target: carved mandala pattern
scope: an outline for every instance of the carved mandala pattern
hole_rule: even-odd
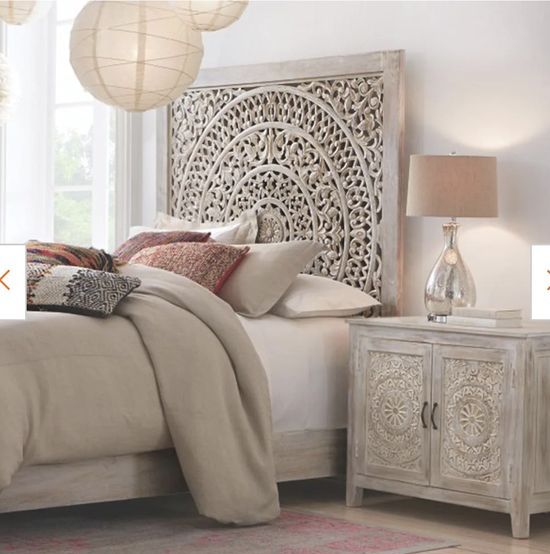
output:
[[[501,479],[501,412],[504,382],[504,364],[499,362],[488,362],[446,358],[444,362],[444,389],[446,409],[441,456],[441,473],[446,476],[481,481],[487,483],[499,483]]]
[[[420,416],[423,399],[423,356],[406,355],[395,353],[372,351],[369,354],[369,365],[367,371],[367,463],[409,470],[418,471],[422,469],[423,440]]]
[[[246,209],[253,208],[259,212],[259,242],[299,239],[313,239],[324,243],[326,250],[312,265],[310,272],[340,280],[380,297],[381,275],[381,258],[379,226],[381,220],[382,164],[383,83],[381,73],[350,78],[307,81],[295,83],[190,90],[171,106],[171,212],[177,217],[207,221],[230,221]]]

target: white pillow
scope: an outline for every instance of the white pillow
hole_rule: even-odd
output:
[[[235,236],[239,229],[239,222],[227,226],[215,228],[207,228],[193,229],[193,231],[210,232],[211,237],[214,241],[226,244],[241,244],[235,241]],[[190,229],[160,228],[155,228],[143,226],[132,226],[130,228],[128,238],[130,238],[142,232],[158,232],[156,233],[168,232],[176,230],[192,230]]]
[[[219,292],[218,295],[232,306],[235,311],[242,315],[253,317],[258,317],[267,313],[282,296],[298,275],[324,249],[321,244],[311,241],[292,241],[276,243],[256,244],[249,245],[249,252],[230,276]]]
[[[199,230],[203,232],[210,232],[212,239],[218,242],[229,244],[250,244],[255,242],[258,231],[257,215],[254,210],[245,210],[238,219],[226,224],[211,222],[203,223],[186,221],[163,213],[158,213],[154,223],[155,229],[164,231],[169,230]]]
[[[134,236],[143,232],[162,232],[167,230],[161,229],[156,229],[151,227],[143,226],[131,226],[129,230],[128,237],[127,236],[128,239],[133,237]]]
[[[358,314],[373,306],[380,305],[378,301],[368,294],[358,289],[329,278],[309,275],[299,275],[282,297],[269,312],[272,314],[291,319],[298,318],[323,317],[344,317]]]

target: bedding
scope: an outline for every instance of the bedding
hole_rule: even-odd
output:
[[[258,318],[238,317],[253,343],[264,366],[268,379],[271,399],[273,428],[276,433],[296,431],[345,428],[347,424],[347,377],[349,353],[348,326],[345,319],[328,317],[300,319],[288,319],[268,314]]]
[[[217,294],[225,282],[236,268],[242,262],[248,251],[248,247],[238,248],[229,245],[210,242],[206,243],[179,243],[157,246],[141,250],[130,259],[129,263],[141,264],[169,271],[188,278]]]
[[[66,265],[83,267],[91,269],[112,272],[117,272],[113,257],[104,251],[89,247],[89,248],[61,243],[44,242],[36,241],[29,241],[26,243],[27,259],[27,263],[44,263],[52,265]]]
[[[289,318],[332,317],[345,317],[359,314],[371,307],[381,305],[378,301],[368,294],[358,289],[337,281],[324,277],[309,275],[299,275],[280,299],[270,311],[273,315]]]
[[[261,362],[249,338],[230,307],[208,290],[189,280],[168,272],[135,264],[121,267],[123,275],[141,280],[141,286],[119,304],[113,316],[102,320],[69,314],[49,313],[29,313],[27,321],[0,321],[0,490],[8,485],[15,472],[23,465],[63,462],[155,450],[174,445],[188,486],[201,513],[220,521],[248,524],[270,521],[279,513],[271,440],[271,415],[268,384]]]
[[[296,241],[249,245],[249,252],[246,257],[220,290],[219,296],[230,304],[237,313],[251,317],[258,317],[267,313],[286,291],[300,272],[304,270],[323,249],[321,244],[311,241]]]
[[[186,221],[163,213],[158,213],[154,225],[157,230],[171,230],[175,229],[184,230],[199,230],[205,232],[210,232],[213,240],[228,244],[247,244],[254,243],[257,237],[258,229],[257,215],[255,211],[251,209],[243,212],[239,218],[228,223],[206,222],[203,223],[199,222]]]
[[[175,243],[192,242],[205,242],[209,240],[211,234],[204,232],[180,231],[169,231],[165,232],[143,232],[133,236],[120,245],[115,251],[114,255],[117,262],[127,263],[136,254],[141,250],[155,246]]]
[[[108,272],[73,266],[53,265],[41,263],[28,263],[26,270],[27,294],[27,310],[36,311],[54,311],[101,317],[108,317],[116,307],[118,303],[140,285],[140,279],[124,276]]]

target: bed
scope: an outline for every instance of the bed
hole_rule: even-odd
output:
[[[166,131],[159,147],[164,163],[159,164],[158,201],[174,216],[205,221],[228,221],[251,206],[259,212],[259,242],[312,239],[323,242],[328,251],[311,266],[311,273],[339,280],[372,294],[382,302],[384,314],[399,313],[401,286],[401,186],[403,131],[403,52],[395,51],[352,56],[202,71],[193,88],[159,116],[159,127]],[[272,405],[274,462],[278,481],[332,476],[344,472],[345,452],[347,330],[343,319],[322,318],[290,321],[268,315],[261,318],[240,320],[267,372]],[[175,493],[184,490],[186,484],[168,435],[164,435],[160,424],[154,448],[52,463],[23,464],[0,494],[0,512]],[[307,389],[309,402],[300,401]]]

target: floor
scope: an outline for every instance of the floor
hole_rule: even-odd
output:
[[[374,492],[365,494],[364,506],[360,508],[346,508],[344,501],[343,483],[327,480],[284,484],[281,488],[281,500],[284,507],[301,509],[372,525],[395,528],[458,543],[460,547],[434,551],[430,554],[535,554],[550,553],[550,513],[531,516],[531,538],[526,540],[516,540],[511,538],[510,521],[508,515],[416,499],[392,496]]]
[[[280,488],[282,508],[308,511],[361,523],[412,532],[447,542],[459,544],[461,546],[431,552],[431,554],[550,554],[550,513],[531,516],[531,538],[527,540],[515,540],[511,538],[509,516],[506,515],[422,500],[394,496],[376,492],[366,492],[363,508],[346,508],[345,503],[345,486],[343,481],[328,479],[281,484]],[[197,517],[190,495],[178,495],[173,497],[130,501],[8,514],[0,514],[0,536],[5,528],[33,529],[50,528],[60,517],[77,521],[76,525],[96,524],[103,520],[115,525],[124,527],[128,522],[132,524],[143,515],[145,506],[161,513],[171,514],[174,509],[184,517]]]

